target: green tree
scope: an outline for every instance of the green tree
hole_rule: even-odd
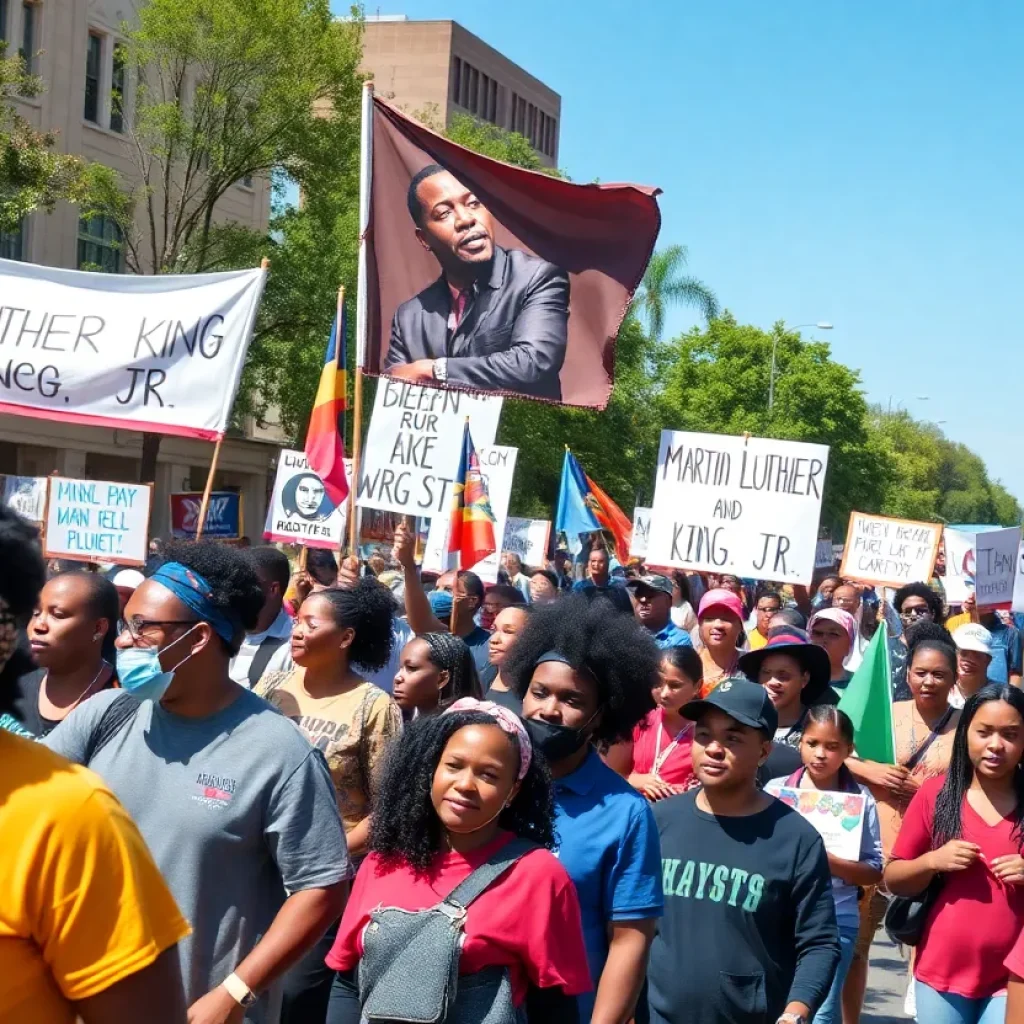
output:
[[[18,56],[6,56],[0,48],[0,230],[16,230],[25,216],[37,210],[51,212],[59,200],[77,204],[87,216],[105,203],[115,183],[113,172],[99,164],[91,164],[76,156],[55,152],[56,132],[39,130],[18,113],[15,104],[17,98],[37,97],[45,89],[41,79],[27,72],[24,60]]]
[[[517,132],[508,131],[488,122],[480,121],[468,114],[455,114],[443,132],[447,138],[468,149],[513,165],[555,176],[564,176],[562,172],[544,165],[528,138]],[[420,119],[437,130],[436,112],[427,110],[425,119],[421,114]]]
[[[718,315],[719,308],[716,296],[703,282],[683,272],[688,262],[688,251],[686,246],[675,244],[654,253],[651,258],[635,301],[649,333],[656,341],[660,341],[664,329],[665,315],[668,308],[674,305],[686,305],[699,308],[705,320],[709,322]]]

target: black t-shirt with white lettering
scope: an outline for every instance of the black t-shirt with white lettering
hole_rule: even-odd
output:
[[[654,814],[660,832],[665,908],[652,947],[648,975],[651,1024],[774,1024],[790,1000],[807,1003],[812,1015],[827,994],[839,957],[839,946],[830,875],[823,842],[815,830],[795,812],[776,800],[760,813],[743,817],[716,817],[696,807],[697,790],[654,804]]]

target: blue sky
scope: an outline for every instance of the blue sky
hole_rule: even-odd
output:
[[[1024,400],[1021,395],[1021,248],[1024,243],[1024,63],[1024,6],[1012,0],[917,0],[808,3],[791,0],[643,0],[630,4],[608,0],[522,0],[505,4],[475,0],[405,0],[366,11],[456,20],[558,91],[563,96],[560,163],[575,180],[636,181],[662,187],[662,244],[687,244],[692,273],[707,282],[740,321],[765,326],[829,320],[836,328],[825,335],[838,359],[860,370],[868,398],[943,424],[947,436],[970,445],[1019,499],[1024,499]],[[682,310],[670,318],[667,334],[688,328],[694,316]]]

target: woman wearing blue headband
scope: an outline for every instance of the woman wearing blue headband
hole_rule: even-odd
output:
[[[204,542],[169,546],[164,563],[131,595],[117,642],[117,669],[124,690],[99,694],[79,706],[46,739],[47,746],[99,773],[136,821],[193,932],[178,946],[191,1020],[264,1022],[278,1019],[281,996],[279,980],[287,967],[305,954],[340,915],[352,873],[333,787],[325,762],[296,727],[261,698],[231,681],[228,665],[246,630],[253,628],[265,598],[247,557],[225,545]]]

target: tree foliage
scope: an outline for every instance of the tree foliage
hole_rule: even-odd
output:
[[[37,97],[45,88],[40,78],[27,72],[25,61],[19,56],[5,56],[0,43],[0,230],[16,230],[25,216],[37,210],[51,212],[59,200],[79,205],[84,216],[88,216],[104,203],[114,184],[114,173],[99,164],[90,164],[79,157],[54,151],[57,132],[38,130],[16,110],[16,99]]]

